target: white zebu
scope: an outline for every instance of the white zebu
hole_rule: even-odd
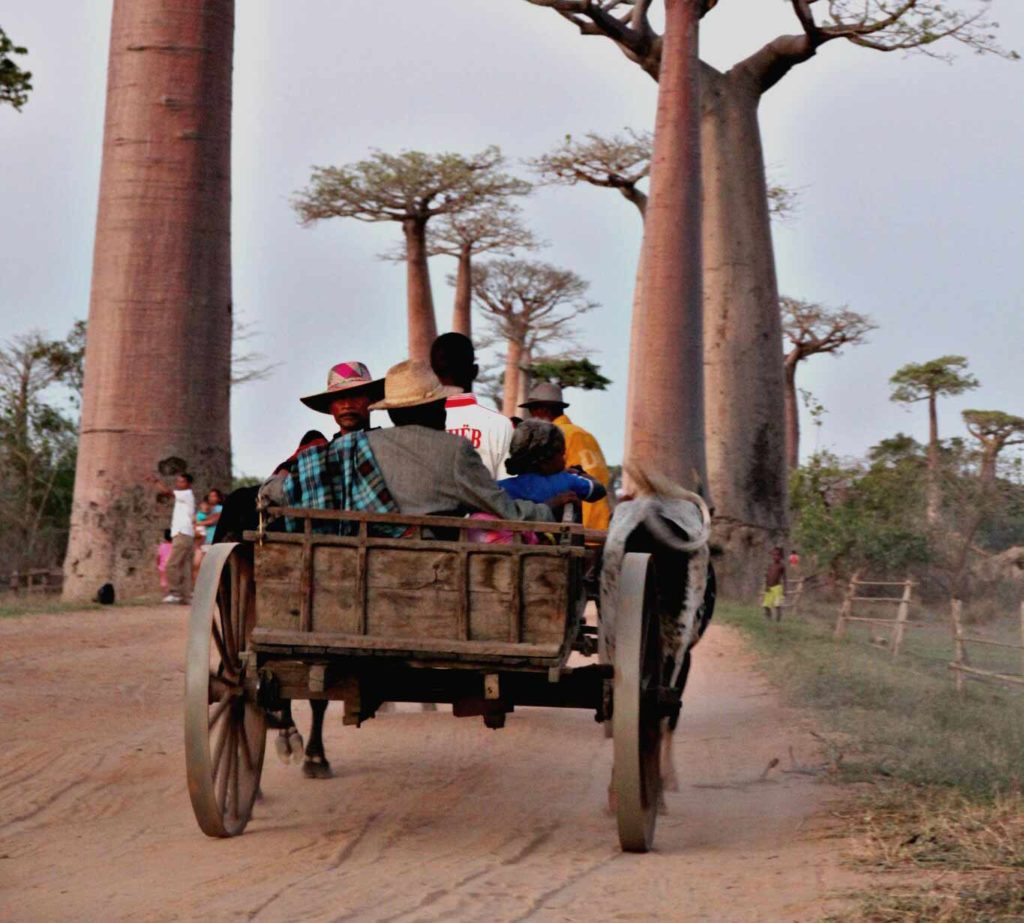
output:
[[[620,575],[627,552],[650,553],[655,564],[662,653],[664,657],[663,685],[683,691],[689,671],[691,652],[712,616],[715,592],[714,573],[709,561],[710,512],[702,497],[657,476],[631,467],[626,471],[628,493],[633,497],[616,505],[605,545],[601,577],[600,636],[602,660],[615,664],[617,605]],[[672,755],[672,734],[678,721],[678,711],[664,722],[660,758],[662,786],[672,791],[679,787]]]

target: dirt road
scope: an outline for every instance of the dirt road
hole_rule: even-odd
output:
[[[262,800],[244,836],[216,842],[201,835],[193,820],[185,786],[181,720],[186,610],[163,606],[0,620],[0,708],[5,738],[0,750],[0,921],[59,920],[454,921],[815,921],[854,880],[839,866],[837,841],[828,835],[825,806],[840,793],[808,775],[784,773],[791,745],[802,763],[818,758],[805,718],[781,706],[731,629],[714,626],[700,648],[676,748],[683,782],[659,822],[656,853],[624,856],[618,849],[613,819],[603,811],[612,751],[589,714],[538,709],[517,710],[503,731],[488,731],[479,719],[454,719],[449,713],[422,713],[406,705],[357,729],[342,727],[339,706],[328,712],[326,742],[337,776],[329,781],[305,780],[298,767],[280,765],[268,745]],[[762,781],[757,778],[775,756],[783,762]],[[309,714],[303,703],[297,717],[305,729]]]

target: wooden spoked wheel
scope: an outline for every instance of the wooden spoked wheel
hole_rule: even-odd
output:
[[[615,628],[615,665],[613,693],[614,783],[619,838],[622,849],[631,852],[646,852],[651,848],[661,791],[660,762],[662,723],[658,701],[662,670],[660,627],[655,606],[654,568],[649,554],[629,553],[624,558],[620,579]]]
[[[266,728],[263,712],[247,692],[243,658],[254,624],[254,586],[251,548],[234,542],[212,545],[204,557],[195,588],[189,626],[186,669],[185,726],[186,767],[190,798],[199,826],[208,836],[223,837],[239,835],[247,825],[258,790],[264,755]]]

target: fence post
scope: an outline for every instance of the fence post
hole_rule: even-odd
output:
[[[964,676],[960,667],[967,663],[966,651],[964,642],[961,616],[962,612],[962,603],[960,599],[954,597],[951,601],[951,614],[954,638],[954,668],[957,692],[962,695],[964,687]]]
[[[858,570],[852,576],[838,614],[834,634],[835,639],[841,639],[845,633],[846,618],[851,614],[852,604],[852,598],[855,594],[855,588],[859,574]]]
[[[1024,675],[1024,600],[1022,600],[1020,610],[1021,643],[1022,647],[1021,652],[1021,670]]]
[[[894,660],[897,658],[904,639],[906,623],[908,619],[912,585],[909,577],[904,584],[903,593],[899,603],[896,622],[893,629],[892,656]]]
[[[791,607],[792,614],[795,615],[798,609],[804,587],[805,577],[802,576],[795,579],[795,590]],[[1022,620],[1024,620],[1024,603],[1022,604]],[[1022,621],[1022,626],[1024,626],[1024,621]]]

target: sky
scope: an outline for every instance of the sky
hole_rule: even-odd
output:
[[[239,474],[265,475],[305,429],[329,422],[298,404],[297,396],[321,390],[329,367],[339,360],[361,359],[378,375],[404,357],[405,267],[376,259],[401,237],[398,225],[336,220],[301,228],[288,199],[308,182],[312,165],[341,165],[362,158],[372,148],[473,152],[498,143],[513,166],[558,144],[564,136],[652,127],[657,85],[604,39],[580,36],[554,13],[519,0],[356,3],[351,0],[238,0],[236,18],[233,150],[233,285],[236,314],[258,334],[245,345],[278,364],[268,379],[236,388],[232,405],[235,469]],[[833,42],[766,94],[760,113],[769,176],[798,192],[797,212],[774,230],[781,293],[869,314],[878,326],[867,345],[804,363],[799,380],[827,410],[819,429],[804,415],[803,455],[820,448],[853,457],[899,430],[926,439],[924,407],[891,404],[887,379],[900,365],[951,353],[966,355],[982,387],[939,405],[942,436],[963,435],[959,412],[969,406],[1024,414],[1020,360],[1024,298],[1024,108],[1024,65],[948,46],[953,64],[918,55],[885,54]],[[0,26],[27,48],[36,87],[22,113],[0,109],[0,342],[35,328],[59,337],[87,313],[101,146],[111,0],[0,0]],[[523,201],[526,221],[550,246],[536,257],[572,269],[588,281],[599,308],[584,318],[578,338],[613,383],[607,393],[569,391],[570,417],[596,434],[612,464],[621,460],[632,287],[641,231],[634,208],[610,189],[547,187]],[[703,59],[723,70],[796,24],[788,4],[776,0],[722,0],[703,22]],[[1024,52],[1024,3],[992,0],[1002,44]],[[454,261],[440,256],[430,262],[440,330],[448,329]]]

